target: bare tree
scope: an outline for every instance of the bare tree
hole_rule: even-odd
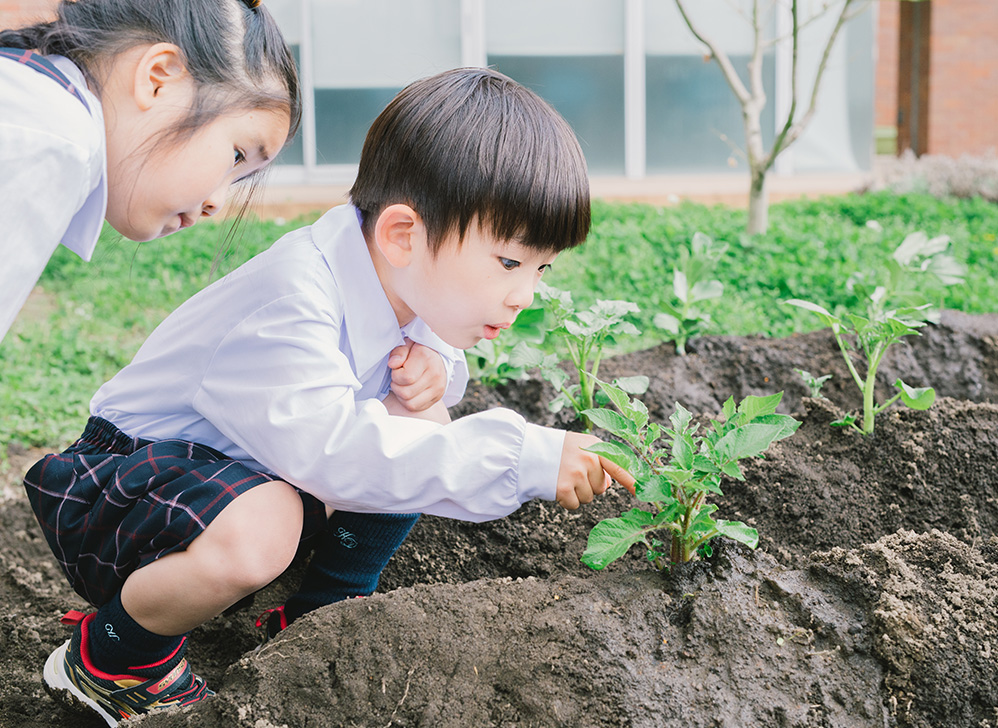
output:
[[[763,37],[764,12],[760,12],[761,0],[753,0],[749,22],[753,33],[752,52],[748,64],[748,86],[742,81],[728,55],[690,16],[688,10],[689,0],[675,0],[677,8],[693,35],[706,46],[712,58],[716,60],[727,82],[741,105],[745,138],[745,151],[750,173],[748,233],[766,232],[768,225],[768,207],[767,176],[778,156],[800,137],[815,113],[817,98],[832,49],[845,23],[868,8],[873,0],[828,0],[817,14],[801,21],[797,0],[790,0],[789,9],[792,25],[790,39],[792,58],[790,100],[788,114],[768,151],[764,146],[761,119],[767,100],[763,85],[763,57],[768,48],[785,39]],[[798,82],[798,53],[801,29],[829,11],[838,13],[834,26],[825,43],[808,99],[802,99]]]

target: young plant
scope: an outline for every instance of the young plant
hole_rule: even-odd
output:
[[[824,399],[821,390],[825,382],[832,378],[831,374],[816,377],[806,370],[795,368],[794,371],[798,373],[808,387],[810,397],[816,399]]]
[[[540,283],[538,293],[545,310],[553,320],[549,333],[554,335],[571,362],[576,374],[576,381],[570,382],[570,375],[558,365],[562,358],[556,353],[546,353],[525,343],[517,344],[510,356],[510,365],[530,369],[537,368],[545,379],[551,382],[558,394],[548,407],[553,412],[557,412],[567,406],[572,409],[588,431],[593,427],[585,412],[597,404],[595,396],[597,378],[605,344],[619,336],[640,334],[638,329],[623,317],[639,312],[639,308],[631,302],[599,300],[587,310],[576,311],[571,294]],[[640,394],[647,390],[649,379],[643,375],[615,380],[615,386],[631,394]]]
[[[645,405],[611,384],[599,383],[617,409],[600,408],[585,412],[593,422],[619,439],[596,444],[589,449],[626,468],[636,479],[636,499],[652,505],[652,511],[634,508],[617,518],[605,519],[592,528],[581,562],[598,571],[626,553],[633,544],[645,544],[648,560],[661,570],[670,564],[689,562],[699,553],[711,555],[710,540],[723,535],[755,548],[758,543],[758,532],[744,523],[712,518],[718,507],[707,500],[711,495],[723,495],[720,487],[722,476],[744,480],[738,461],[763,454],[771,443],[793,434],[801,423],[787,415],[775,414],[783,392],[763,397],[749,396],[736,406],[732,397],[725,402],[720,419],[710,421],[710,428],[701,433],[690,412],[678,403],[670,419],[671,429],[650,422]],[[655,444],[663,434],[669,443],[663,448]]]
[[[864,434],[874,432],[875,416],[899,400],[908,407],[918,410],[928,409],[936,399],[933,387],[913,388],[899,378],[893,384],[899,391],[881,404],[875,401],[875,384],[877,371],[888,349],[902,338],[909,335],[920,335],[919,329],[928,322],[938,320],[938,310],[926,297],[908,285],[916,277],[932,276],[943,286],[961,282],[964,274],[964,267],[945,252],[950,240],[945,236],[930,239],[923,233],[914,233],[907,236],[886,264],[887,280],[879,284],[873,270],[856,273],[849,281],[849,287],[866,305],[865,315],[846,313],[843,317],[836,316],[820,305],[799,299],[789,299],[786,303],[816,313],[832,331],[850,374],[863,395],[862,426],[856,425],[858,417],[850,412],[832,425],[850,427]],[[860,350],[865,361],[865,376],[861,376],[852,352],[854,345]]]
[[[723,293],[723,284],[718,280],[708,278],[728,246],[723,243],[716,243],[702,232],[695,232],[690,247],[681,249],[679,260],[673,271],[673,291],[679,304],[663,303],[664,311],[655,315],[653,323],[667,333],[667,340],[675,342],[677,354],[685,355],[688,340],[704,331],[710,325],[710,316],[702,306],[705,301],[720,298]]]

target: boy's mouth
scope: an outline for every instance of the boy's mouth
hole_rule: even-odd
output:
[[[492,325],[484,325],[484,338],[488,340],[493,340],[498,336],[501,330],[509,328],[511,324],[503,323],[504,324]]]

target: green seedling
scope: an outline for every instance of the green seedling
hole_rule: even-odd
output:
[[[518,343],[525,342],[540,344],[545,338],[544,323],[545,312],[542,307],[532,307],[522,311],[517,317],[510,329],[502,333],[497,339],[489,340],[483,339],[465,352],[471,379],[491,387],[526,378],[527,370],[525,366],[511,364],[512,353]]]
[[[825,399],[821,392],[821,390],[825,382],[832,378],[831,374],[816,377],[806,370],[795,368],[794,371],[798,373],[808,387],[810,397],[816,399]]]
[[[713,495],[721,495],[722,476],[745,480],[737,461],[761,455],[773,442],[792,435],[801,423],[787,415],[775,414],[783,392],[763,397],[748,396],[737,406],[731,397],[724,404],[721,416],[701,432],[691,413],[678,403],[670,419],[671,429],[650,422],[646,406],[611,384],[599,383],[616,409],[600,408],[585,412],[589,419],[616,438],[588,448],[627,469],[636,479],[636,499],[652,506],[651,511],[634,507],[620,517],[603,520],[592,529],[581,562],[598,571],[626,553],[633,544],[645,544],[648,560],[658,569],[692,560],[699,553],[709,556],[712,552],[709,542],[717,536],[726,536],[754,548],[758,545],[758,532],[744,523],[713,518],[717,506],[706,500]],[[665,448],[655,445],[663,434],[669,443]]]
[[[907,335],[920,335],[919,329],[929,322],[938,321],[939,310],[925,296],[909,286],[915,277],[933,276],[942,286],[963,282],[964,267],[946,252],[950,240],[945,236],[930,239],[923,233],[914,233],[907,236],[884,267],[887,273],[887,281],[878,284],[874,273],[869,271],[856,274],[849,280],[849,287],[866,305],[865,315],[852,313],[836,316],[820,305],[799,299],[790,299],[785,303],[816,313],[832,331],[853,380],[861,391],[863,399],[862,426],[857,424],[858,417],[851,413],[831,424],[854,429],[864,434],[872,434],[876,415],[898,401],[913,409],[926,410],[934,403],[936,394],[932,387],[912,387],[899,378],[893,383],[898,392],[882,403],[875,402],[875,384],[877,371],[888,349]],[[853,354],[855,345],[865,363],[865,376],[861,376]]]
[[[690,338],[701,334],[710,324],[710,314],[702,307],[704,302],[720,298],[723,293],[723,284],[718,280],[709,278],[717,263],[728,247],[726,243],[717,243],[701,232],[695,232],[690,247],[681,249],[678,263],[673,270],[673,292],[678,303],[663,303],[664,311],[656,314],[653,323],[667,333],[667,340],[675,342],[677,354],[686,355],[686,344]]]
[[[539,370],[542,376],[550,382],[558,393],[548,408],[555,413],[569,406],[581,421],[586,431],[590,431],[593,425],[584,413],[596,405],[596,383],[605,344],[622,335],[638,335],[639,331],[633,324],[625,320],[625,316],[639,312],[637,305],[627,301],[609,301],[599,300],[587,310],[576,311],[571,294],[540,283],[538,293],[545,310],[550,315],[553,322],[549,331],[555,338],[559,347],[569,357],[576,374],[575,382],[570,381],[570,373],[558,365],[563,358],[557,353],[546,353],[525,343],[517,344],[510,356],[510,366]],[[645,375],[616,379],[614,385],[631,394],[643,394],[647,389],[649,381]]]

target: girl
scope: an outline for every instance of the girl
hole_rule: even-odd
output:
[[[61,243],[89,261],[104,220],[129,240],[146,241],[171,234],[221,210],[230,185],[256,174],[274,158],[298,126],[301,105],[294,60],[271,15],[254,0],[63,0],[53,21],[0,33],[0,242],[0,341],[6,333],[56,247]]]

